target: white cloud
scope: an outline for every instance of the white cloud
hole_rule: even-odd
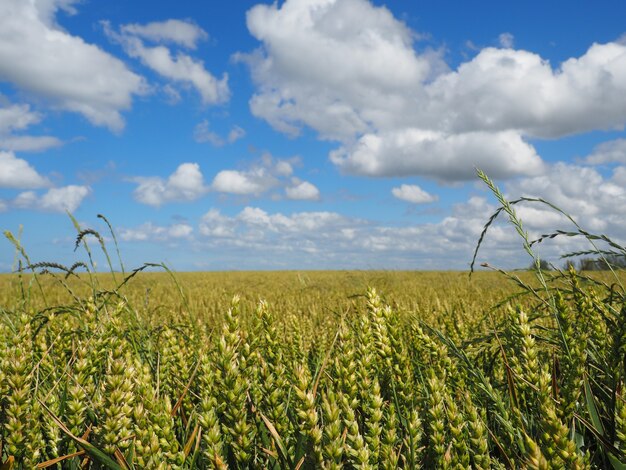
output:
[[[246,171],[226,170],[220,171],[214,178],[211,186],[213,190],[220,192],[242,195],[253,195],[257,196],[278,185],[277,179],[266,168],[260,167],[256,167]]]
[[[236,224],[234,220],[226,216],[222,215],[218,209],[212,208],[205,214],[203,216],[199,225],[199,230],[202,235],[211,237],[222,238],[230,238],[234,236],[235,232],[235,226]]]
[[[205,185],[203,176],[197,163],[183,163],[166,179],[158,177],[137,177],[132,180],[140,185],[134,190],[134,196],[136,200],[142,203],[157,207],[170,202],[175,202],[192,201],[198,199],[208,191],[208,187]]]
[[[30,105],[26,104],[9,104],[7,100],[0,100],[0,135],[8,134],[17,130],[23,130],[32,125],[41,121],[41,114],[30,110]],[[0,94],[0,99],[3,97]]]
[[[194,129],[194,140],[199,143],[203,143],[208,142],[217,147],[223,146],[227,143],[233,143],[245,136],[245,130],[238,126],[234,126],[228,134],[226,138],[224,138],[218,134],[210,130],[210,126],[208,120],[204,119]]]
[[[260,88],[250,102],[252,113],[265,119],[281,131],[297,134],[300,122],[315,129],[325,138],[340,139],[351,137],[355,132],[364,132],[370,129],[370,122],[382,119],[394,119],[389,104],[396,106],[415,91],[420,82],[430,79],[443,65],[438,54],[430,53],[419,56],[413,49],[414,34],[384,7],[375,7],[365,0],[344,0],[338,1],[317,0],[308,2],[290,1],[280,4],[254,6],[247,14],[247,24],[251,34],[263,43],[263,47],[252,54],[235,56],[250,65],[254,79]]]
[[[418,186],[414,185],[403,184],[399,187],[392,188],[392,193],[396,198],[415,204],[423,204],[438,201],[438,196],[428,193]]]
[[[179,103],[182,99],[179,91],[174,87],[170,84],[167,84],[162,87],[162,90],[165,95],[165,101],[171,105],[175,105]]]
[[[204,143],[208,142],[215,146],[221,146],[225,143],[223,139],[216,133],[210,130],[208,120],[205,119],[198,124],[194,129],[194,140],[199,143]]]
[[[418,268],[425,269],[441,267],[441,260],[445,260],[447,268],[467,268],[477,239],[488,216],[496,208],[481,198],[472,198],[466,203],[455,206],[453,213],[439,223],[402,226],[391,226],[344,216],[334,212],[270,213],[257,207],[247,207],[237,214],[231,216],[223,214],[217,209],[212,209],[205,214],[199,224],[200,236],[193,245],[201,251],[213,250],[215,257],[226,260],[226,269],[293,268],[297,258],[297,268]],[[514,230],[497,224],[485,239],[485,248],[494,261],[505,258],[509,266],[522,267],[527,261]]]
[[[590,164],[600,164],[617,162],[626,164],[626,139],[617,139],[601,143],[594,148],[591,154],[586,157],[584,161]]]
[[[393,224],[354,218],[334,212],[271,212],[259,207],[249,206],[234,214],[226,214],[215,208],[206,212],[186,242],[198,262],[203,262],[202,253],[210,253],[210,265],[219,269],[342,268],[466,269],[484,225],[497,208],[493,195],[484,191],[483,196],[472,196],[465,202],[457,204],[438,222],[405,221]],[[611,177],[604,177],[591,168],[573,165],[557,164],[552,166],[546,176],[519,178],[504,184],[503,189],[507,197],[515,198],[521,195],[547,197],[572,214],[582,227],[596,233],[603,233],[622,243],[626,232],[626,186],[620,183],[626,176],[626,167],[618,166]],[[506,268],[528,267],[531,261],[522,247],[522,241],[503,213],[490,228],[477,260]],[[514,207],[531,239],[558,229],[569,230],[575,228],[566,218],[538,203],[520,203]],[[542,258],[560,266],[564,263],[558,258],[564,253],[591,248],[583,238],[558,237],[534,246]]]
[[[294,186],[288,187],[285,190],[286,194],[289,199],[298,200],[319,200],[320,196],[320,193],[317,187],[310,183],[306,181],[300,181],[296,179]]]
[[[281,176],[290,176],[293,172],[293,167],[291,163],[285,160],[281,160],[276,163],[275,168],[276,173]]]
[[[21,135],[19,136],[8,136],[4,137],[0,136],[0,149],[23,152],[37,152],[46,150],[52,148],[63,146],[63,141],[53,136],[39,136]]]
[[[514,42],[514,35],[508,32],[504,32],[499,35],[498,40],[500,46],[504,48],[513,48]]]
[[[592,45],[582,57],[569,59],[555,69],[537,54],[521,50],[486,48],[470,61],[460,65],[457,71],[442,75],[425,87],[428,97],[419,119],[426,120],[430,116],[435,118],[437,124],[455,132],[465,132],[475,130],[517,130],[526,135],[537,137],[552,138],[599,129],[623,128],[626,118],[626,45],[610,43]]]
[[[150,222],[148,222],[134,228],[123,228],[119,231],[121,239],[125,241],[171,241],[189,238],[193,232],[193,227],[185,223],[179,223],[166,226],[162,226],[156,225]]]
[[[244,129],[238,126],[233,126],[233,127],[230,131],[227,137],[227,141],[230,143],[234,143],[235,141],[239,140],[244,137],[246,133]]]
[[[626,188],[619,179],[624,167],[618,167],[611,178],[605,178],[593,168],[563,163],[556,163],[544,175],[512,181],[506,185],[506,192],[513,197],[523,196],[534,197],[541,197],[551,202],[572,216],[588,230],[607,232],[621,237],[622,233],[626,232]],[[543,229],[552,228],[553,219],[546,219],[543,214],[548,209],[544,206],[533,206],[543,210],[542,214],[537,213],[526,212],[533,226]]]
[[[26,161],[16,157],[14,153],[10,151],[0,151],[0,188],[12,188],[17,189],[42,188],[50,185],[50,181],[46,178],[42,176]]]
[[[343,172],[371,176],[390,176],[425,175],[444,180],[468,180],[475,177],[475,167],[480,168],[492,177],[497,178],[509,177],[518,174],[533,175],[541,172],[546,168],[534,148],[513,131],[493,133],[485,132],[474,132],[458,134],[444,134],[440,132],[411,129],[363,135],[353,146],[345,146],[331,152],[330,158]]]
[[[228,75],[224,73],[221,79],[217,79],[213,74],[206,70],[202,61],[197,60],[186,54],[179,52],[174,56],[169,48],[161,45],[153,47],[146,46],[140,37],[133,35],[128,31],[124,31],[122,26],[122,33],[115,32],[107,22],[103,22],[105,33],[113,40],[119,42],[130,57],[140,60],[143,64],[156,72],[160,75],[175,82],[191,85],[196,88],[202,99],[203,104],[213,104],[225,102],[229,99],[230,95],[228,84]]]
[[[76,211],[85,198],[91,193],[91,189],[87,186],[71,185],[62,187],[52,188],[40,196],[33,191],[22,192],[12,201],[11,205],[17,208],[24,209],[32,209],[53,212],[63,212],[67,211],[72,212]]]
[[[285,188],[285,193],[288,199],[305,199],[314,200],[319,198],[319,190],[311,183],[302,181],[298,178],[292,176],[294,171],[293,164],[300,164],[300,157],[295,157],[288,159],[277,159],[266,153],[261,157],[260,161],[256,162],[241,170],[223,170],[217,173],[211,185],[212,190],[223,193],[258,197],[276,188]],[[277,194],[273,194],[274,198],[282,197]]]
[[[19,151],[42,151],[51,148],[60,146],[64,143],[58,138],[51,136],[17,135],[13,132],[22,131],[32,125],[40,122],[42,118],[41,113],[31,111],[29,104],[10,104],[2,99],[2,95],[0,95],[0,150]]]
[[[613,173],[612,180],[615,183],[626,187],[626,167],[621,166],[616,168],[615,168]]]
[[[191,49],[196,49],[198,42],[204,40],[208,39],[208,34],[201,28],[192,22],[174,19],[170,19],[162,22],[152,22],[144,25],[136,24],[128,24],[121,27],[121,32],[139,37],[156,42],[171,42],[185,47]]]
[[[0,199],[0,212],[4,212],[8,210],[8,205],[6,201]]]
[[[133,95],[145,93],[146,89],[143,78],[129,70],[121,61],[94,45],[86,43],[82,38],[72,35],[58,26],[55,21],[59,8],[73,14],[73,6],[78,1],[68,0],[26,1],[18,0],[5,0],[0,3],[0,80],[10,82],[21,89],[45,99],[55,108],[79,113],[86,117],[91,123],[118,131],[125,127],[121,112],[131,108]]]
[[[505,32],[499,39],[503,48],[486,48],[454,70],[447,69],[441,54],[418,46],[414,41],[416,34],[384,8],[376,7],[366,0],[288,0],[280,4],[254,6],[247,14],[248,29],[261,43],[261,47],[252,53],[235,55],[250,66],[257,90],[250,102],[251,111],[282,132],[296,136],[304,125],[313,128],[321,138],[340,142],[342,147],[330,156],[345,172],[371,176],[422,175],[444,180],[473,179],[473,166],[491,169],[491,173],[503,178],[518,175],[532,175],[545,169],[528,138],[553,138],[600,129],[622,129],[626,121],[626,43],[593,44],[583,56],[553,65],[535,53],[513,49],[513,36]],[[467,153],[459,147],[459,142],[469,142],[471,149]],[[477,151],[480,144],[485,146],[487,154]],[[374,143],[381,151],[371,151]]]
[[[72,212],[76,210],[82,202],[85,197],[90,194],[91,190],[87,186],[72,185],[62,187],[52,188],[42,195],[39,201],[39,205],[42,210],[55,211],[67,211]]]
[[[332,237],[335,230],[344,227],[352,226],[355,222],[336,213],[330,212],[303,212],[287,215],[280,213],[271,214],[259,208],[253,207],[245,207],[240,213],[234,216],[222,215],[218,209],[210,209],[203,217],[199,225],[199,230],[202,235],[224,241],[228,244],[251,247],[258,246],[270,246],[276,241],[289,239],[296,242],[301,246],[312,246],[307,241]],[[293,250],[279,244],[272,248],[272,251],[284,249]]]
[[[255,269],[259,267],[364,268],[384,267],[432,269],[464,269],[468,267],[476,244],[486,222],[498,206],[484,197],[472,196],[465,203],[456,204],[440,222],[391,224],[356,219],[332,212],[271,213],[257,207],[247,207],[236,215],[225,215],[214,209],[206,213],[199,225],[199,246],[212,248],[226,259],[235,260],[231,267]],[[604,233],[620,242],[626,232],[626,185],[620,184],[621,178],[626,179],[626,167],[617,167],[612,177],[603,177],[592,168],[558,163],[550,167],[545,176],[525,177],[510,181],[502,187],[507,197],[516,198],[522,195],[547,198],[571,214],[584,228],[596,233]],[[531,261],[524,251],[520,237],[502,215],[490,229],[477,260],[508,268],[527,267]],[[514,206],[531,238],[559,229],[570,230],[575,227],[565,218],[540,203],[524,203]],[[564,253],[591,248],[583,238],[558,237],[535,246],[540,256],[558,265],[563,264],[559,257]],[[289,260],[285,266],[279,260]],[[313,259],[306,254],[316,254]]]

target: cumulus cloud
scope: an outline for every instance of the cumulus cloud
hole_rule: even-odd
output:
[[[222,170],[215,176],[211,185],[212,189],[219,192],[241,195],[253,195],[257,196],[278,185],[278,181],[274,175],[267,169],[263,167],[256,167],[245,171],[229,170]]]
[[[26,1],[17,0],[0,1],[0,80],[10,82],[19,88],[42,98],[56,108],[79,113],[86,117],[91,123],[118,131],[124,127],[122,112],[131,108],[133,95],[145,93],[146,87],[143,78],[129,70],[124,63],[93,44],[89,44],[79,37],[73,35],[59,27],[54,20],[60,9],[70,14],[75,12],[73,5],[79,2],[72,0]]]
[[[308,2],[288,1],[280,4],[254,6],[247,14],[247,25],[251,34],[263,43],[263,47],[252,54],[239,54],[237,58],[249,64],[259,89],[250,102],[251,110],[256,116],[264,118],[277,129],[296,135],[301,122],[315,129],[325,138],[342,139],[370,129],[370,121],[392,117],[385,108],[385,103],[398,103],[422,81],[429,79],[444,65],[439,55],[434,53],[419,56],[413,49],[413,33],[384,7],[375,7],[365,0],[350,0],[334,1],[317,0]]]
[[[377,268],[466,269],[485,223],[498,206],[493,195],[469,196],[466,202],[455,204],[440,221],[432,222],[405,219],[401,222],[393,223],[356,218],[329,211],[294,212],[272,212],[260,207],[250,206],[230,215],[214,207],[207,211],[198,222],[197,230],[188,233],[187,245],[199,253],[211,253],[211,262],[222,269],[297,268]],[[551,166],[544,176],[523,177],[505,182],[502,188],[507,198],[516,198],[520,196],[543,197],[554,202],[572,215],[584,228],[596,233],[603,233],[623,244],[626,231],[626,166],[617,166],[611,176],[603,176],[594,169],[584,166],[559,163]],[[528,267],[531,260],[524,251],[520,237],[504,216],[497,219],[487,234],[477,260],[508,268]],[[567,218],[539,203],[524,203],[514,206],[531,238],[560,229],[569,230],[575,228]],[[541,257],[557,265],[563,265],[559,257],[565,253],[591,248],[583,238],[558,237],[553,240],[535,246]],[[416,202],[423,200],[423,194],[410,184],[396,188],[399,195]],[[171,241],[172,237],[163,235],[162,241]]]
[[[623,128],[626,118],[626,98],[622,98],[626,89],[626,45],[615,43],[593,44],[581,57],[568,59],[555,69],[537,54],[521,50],[486,48],[470,61],[460,65],[457,71],[442,75],[426,87],[428,98],[420,119],[426,119],[428,112],[447,128],[455,131],[516,129],[528,136],[551,138],[599,129]]]
[[[208,142],[217,147],[223,146],[227,143],[233,143],[246,135],[245,130],[238,126],[233,126],[229,133],[225,138],[210,130],[210,126],[208,120],[204,119],[194,129],[194,140],[199,143],[203,143]]]
[[[189,49],[196,49],[198,42],[208,39],[208,34],[201,28],[192,22],[175,19],[170,19],[162,22],[152,22],[144,25],[138,24],[130,24],[124,25],[120,28],[123,33],[132,35],[155,42],[161,42],[174,43],[185,47]]]
[[[396,198],[415,204],[423,204],[438,201],[438,196],[428,193],[418,186],[414,185],[402,184],[401,186],[392,188],[392,193]]]
[[[225,102],[229,99],[230,95],[228,84],[228,75],[224,73],[219,80],[205,68],[203,62],[179,51],[174,56],[168,47],[161,45],[152,47],[146,46],[142,38],[147,35],[135,33],[139,25],[134,25],[130,28],[122,26],[121,32],[117,32],[112,29],[109,23],[103,22],[105,33],[114,41],[119,42],[130,57],[140,60],[144,65],[153,70],[163,77],[178,83],[192,85],[200,94],[203,104],[213,104]]]
[[[67,211],[72,212],[76,211],[86,197],[92,192],[88,186],[72,185],[61,187],[51,188],[40,196],[33,191],[22,192],[12,201],[11,205],[17,208],[24,209],[31,209],[52,212],[63,212]]]
[[[32,125],[40,122],[42,118],[41,114],[31,110],[29,104],[11,104],[0,95],[0,150],[21,151],[42,151],[54,147],[62,146],[63,142],[59,139],[52,136],[35,136],[31,135],[15,134],[15,132],[23,131]]]
[[[377,7],[365,0],[288,0],[280,4],[254,6],[247,14],[248,29],[262,44],[255,52],[235,56],[249,65],[257,88],[250,102],[251,111],[277,129],[296,136],[304,125],[314,129],[320,138],[341,142],[341,147],[330,157],[344,172],[374,176],[393,176],[401,168],[405,175],[421,175],[453,180],[473,178],[473,166],[488,167],[501,178],[536,174],[545,168],[528,138],[553,138],[600,129],[622,129],[626,121],[626,43],[592,44],[584,54],[553,65],[535,53],[514,49],[513,36],[505,32],[499,39],[501,48],[484,48],[474,57],[450,71],[440,53],[421,47],[414,39],[417,35],[383,7]],[[469,142],[470,152],[462,151],[459,142]],[[483,144],[488,155],[475,150]],[[370,149],[374,142],[379,150]]]
[[[626,188],[619,179],[624,167],[618,167],[610,178],[603,177],[596,169],[583,166],[568,164],[560,162],[553,165],[544,175],[512,181],[506,185],[506,192],[513,197],[523,196],[534,197],[541,197],[553,203],[572,216],[588,230],[607,232],[621,237],[626,230]],[[550,211],[544,206],[536,206],[533,213],[527,211],[526,214],[535,227],[542,229],[556,228],[553,225],[554,219],[544,217]]]
[[[473,195],[466,202],[454,204],[450,212],[438,222],[407,222],[392,224],[349,217],[333,212],[272,213],[258,207],[248,207],[233,215],[225,214],[214,208],[205,214],[199,224],[197,246],[211,248],[235,264],[227,266],[254,269],[261,267],[273,268],[294,267],[293,259],[298,259],[298,267],[323,268],[331,267],[362,268],[384,267],[433,269],[442,268],[467,269],[478,239],[488,218],[498,208],[493,196],[486,197]],[[550,166],[545,175],[518,178],[504,183],[503,190],[508,199],[522,196],[546,198],[570,214],[587,230],[607,235],[624,244],[626,228],[626,166],[617,166],[611,176],[604,176],[594,169],[586,166],[558,163]],[[522,240],[504,217],[500,217],[488,232],[477,261],[509,268],[528,266],[531,261],[522,248]],[[569,230],[575,228],[567,218],[539,203],[522,203],[514,207],[532,239],[558,229]],[[561,254],[591,248],[583,238],[558,237],[535,247],[541,257],[562,266]],[[423,199],[422,193],[409,184],[397,188],[397,194],[417,202]],[[279,261],[287,259],[289,264],[281,265]]]
[[[195,248],[214,250],[216,256],[231,261],[223,268],[256,269],[260,267],[271,268],[372,268],[467,269],[485,223],[498,207],[484,197],[472,196],[465,202],[454,205],[450,213],[440,221],[432,223],[416,222],[392,225],[371,220],[358,219],[331,212],[272,213],[257,207],[247,207],[235,215],[227,215],[214,208],[204,215],[199,224],[199,236],[194,242]],[[485,261],[506,268],[517,268],[529,265],[531,260],[523,250],[521,238],[507,222],[505,217],[501,217],[490,228],[478,257],[478,263]],[[515,208],[532,238],[558,228],[571,230],[572,224],[562,216],[539,205],[519,205]],[[591,247],[581,238],[562,237],[535,247],[542,258],[561,266],[560,256],[565,253]],[[606,233],[618,240],[623,239],[626,220],[623,216],[614,218],[614,225],[605,225]],[[579,217],[583,227],[593,229],[584,222],[595,223],[587,217]]]
[[[151,206],[158,207],[165,203],[191,201],[198,199],[206,193],[209,188],[205,185],[204,178],[197,163],[183,163],[166,179],[158,177],[136,177],[132,181],[138,183],[138,187],[134,190],[134,196],[137,201]]]
[[[257,207],[247,207],[235,215],[224,214],[215,208],[208,211],[199,222],[199,236],[194,246],[216,250],[217,255],[235,264],[225,266],[246,269],[293,267],[293,260],[297,259],[299,268],[413,268],[441,268],[441,260],[445,260],[447,268],[464,269],[469,265],[473,249],[487,217],[496,208],[483,198],[475,197],[465,203],[456,205],[450,215],[440,222],[395,226],[349,217],[333,212],[271,213]],[[515,250],[519,245],[515,230],[496,224],[484,242],[493,262],[506,256],[509,267],[527,263],[522,249]]]
[[[614,182],[621,185],[626,186],[626,167],[621,166],[616,168],[615,168],[613,173],[612,180]]]
[[[401,176],[418,174],[437,178],[443,180],[468,180],[475,177],[475,168],[478,167],[494,178],[503,178],[518,174],[533,175],[544,171],[544,165],[534,148],[513,131],[507,131],[495,133],[483,132],[473,132],[458,134],[446,134],[439,132],[414,129],[385,132],[363,135],[354,145],[344,146],[331,152],[330,158],[343,172],[369,176]]]
[[[626,164],[626,139],[617,139],[601,143],[594,148],[591,154],[587,156],[584,160],[587,163],[595,165],[609,163],[621,163]]]
[[[25,160],[16,157],[14,153],[10,151],[0,151],[0,188],[26,189],[39,188],[50,186],[50,182],[46,177],[42,176]]]
[[[289,199],[300,200],[313,200],[311,201],[319,200],[320,196],[320,192],[316,186],[306,181],[300,181],[296,179],[295,184],[292,186],[285,189],[286,194]]]
[[[193,232],[193,227],[186,223],[178,223],[167,226],[162,226],[156,225],[150,222],[148,222],[134,228],[121,228],[119,231],[121,239],[125,241],[171,241],[189,238]]]
[[[307,240],[332,237],[333,233],[340,232],[342,228],[353,227],[356,222],[334,212],[299,212],[289,215],[279,213],[271,214],[257,207],[245,207],[239,214],[232,216],[223,215],[218,209],[211,209],[200,219],[199,230],[201,235],[249,247],[272,244],[272,240],[283,239],[300,240],[303,246],[312,246]],[[272,251],[280,247],[276,246]]]
[[[293,164],[300,164],[300,159],[296,157],[289,159],[277,159],[268,154],[264,154],[260,161],[256,162],[241,170],[222,170],[216,174],[211,185],[211,189],[218,192],[246,196],[253,196],[258,197],[274,189],[285,188],[285,194],[288,199],[313,200],[319,199],[319,190],[311,183],[292,176],[294,171]],[[273,194],[274,198],[281,197],[277,194]]]
[[[11,104],[0,95],[0,134],[8,134],[17,130],[23,130],[32,125],[41,121],[41,114],[30,110],[30,105],[26,104]]]

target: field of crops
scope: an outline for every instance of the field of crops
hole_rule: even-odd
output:
[[[589,278],[573,273],[553,274],[546,290],[532,273],[522,273],[516,282],[499,273],[478,272],[469,280],[467,273],[341,272],[220,273],[200,274],[139,273],[120,287],[129,274],[65,276],[58,268],[54,274],[0,276],[0,453],[4,468],[469,468],[621,468],[626,458],[626,406],[623,387],[626,327],[623,293],[609,276]]]

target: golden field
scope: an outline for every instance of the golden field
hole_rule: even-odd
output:
[[[545,283],[533,273],[476,272],[472,277],[460,272],[285,272],[185,273],[154,272],[65,275],[59,267],[39,265],[36,274],[0,276],[0,438],[4,468],[506,468],[619,468],[626,455],[626,407],[623,384],[626,343],[626,313],[620,275],[597,274],[593,279],[579,273],[544,273]]]

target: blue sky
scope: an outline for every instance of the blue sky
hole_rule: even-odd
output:
[[[104,214],[114,225],[126,265],[165,261],[175,270],[304,269],[467,269],[480,229],[497,205],[474,174],[478,166],[494,178],[508,197],[535,196],[553,200],[588,229],[623,241],[626,230],[626,4],[622,2],[372,2],[365,0],[289,0],[273,4],[255,2],[4,0],[0,4],[0,228],[16,233],[23,226],[22,242],[33,259],[71,263],[83,255],[72,252],[75,231],[65,211],[71,211],[84,227],[108,233],[96,214]],[[500,224],[491,232],[479,260],[506,267],[528,265],[519,240],[510,228]],[[539,206],[524,206],[519,213],[531,236],[570,226],[563,219]],[[558,240],[543,248],[540,255],[556,262],[561,254],[585,247],[579,240]],[[10,270],[15,256],[10,243],[0,249],[0,271]]]

